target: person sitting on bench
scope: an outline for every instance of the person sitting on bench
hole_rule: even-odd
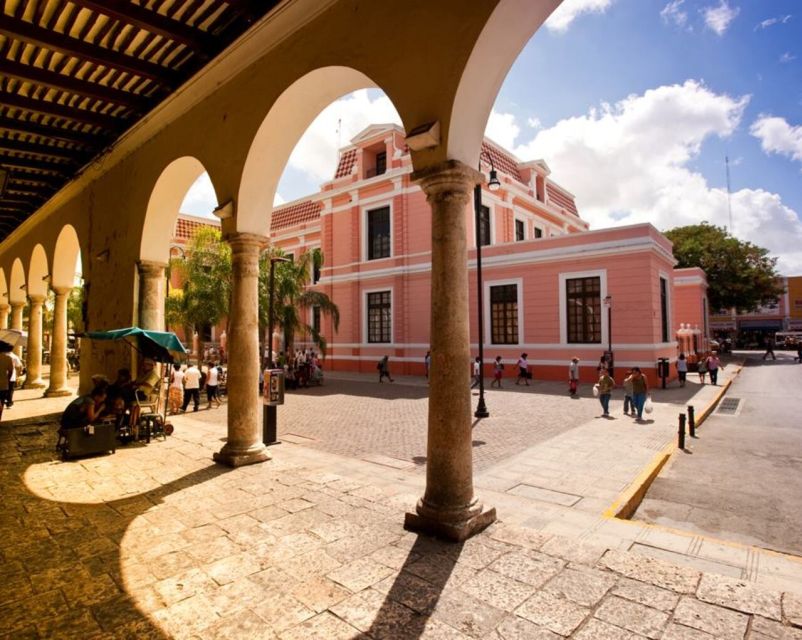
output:
[[[89,395],[78,397],[69,404],[62,415],[61,422],[61,430],[65,430],[83,428],[97,421],[101,416],[105,409],[105,403],[107,395],[107,391],[105,386],[96,386]]]

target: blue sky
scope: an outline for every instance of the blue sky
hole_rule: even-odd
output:
[[[802,273],[802,0],[567,0],[524,48],[501,89],[486,134],[513,151],[522,160],[542,158],[551,166],[553,178],[576,195],[580,212],[594,228],[648,221],[663,229],[704,220],[729,227],[724,156],[730,156],[732,233],[770,249],[787,276]],[[381,93],[364,91],[348,96],[326,108],[296,149],[277,191],[284,202],[312,193],[333,174],[338,139],[343,145],[369,123],[398,120],[388,100]],[[186,212],[202,213],[207,198],[200,187],[187,199]]]

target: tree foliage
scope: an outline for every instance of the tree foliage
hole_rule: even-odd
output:
[[[700,267],[706,272],[709,286],[708,297],[711,311],[734,307],[739,311],[750,311],[761,305],[771,303],[784,292],[775,268],[777,259],[769,256],[768,250],[733,237],[724,228],[702,223],[672,229],[664,233],[674,244],[674,254],[678,262],[678,267]]]

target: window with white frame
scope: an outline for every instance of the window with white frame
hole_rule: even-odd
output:
[[[521,241],[525,240],[525,221],[520,219],[515,219],[515,241]]]
[[[602,333],[601,300],[601,278],[597,276],[566,279],[565,286],[567,333],[567,342],[584,344],[593,343],[601,343]]]
[[[487,246],[491,244],[491,221],[490,208],[484,205],[482,205],[480,209],[479,220],[479,238],[480,246]]]
[[[390,206],[385,206],[367,211],[367,260],[373,260],[391,257]]]
[[[490,285],[490,324],[491,344],[518,344],[519,340],[518,313],[518,288],[516,284]]]
[[[534,230],[534,236],[537,240],[537,238],[542,238],[543,236],[543,229],[539,228],[540,227],[535,227]]]
[[[668,342],[669,338],[668,311],[668,295],[667,282],[666,278],[660,277],[660,297],[661,319],[661,339],[663,343]]]
[[[372,292],[367,294],[367,339],[368,343],[391,343],[391,319],[392,315],[391,302],[391,291]]]

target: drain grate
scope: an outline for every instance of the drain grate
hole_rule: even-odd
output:
[[[721,401],[718,408],[717,413],[721,414],[725,414],[734,415],[738,410],[740,406],[741,399],[732,397],[730,398],[726,398]]]

